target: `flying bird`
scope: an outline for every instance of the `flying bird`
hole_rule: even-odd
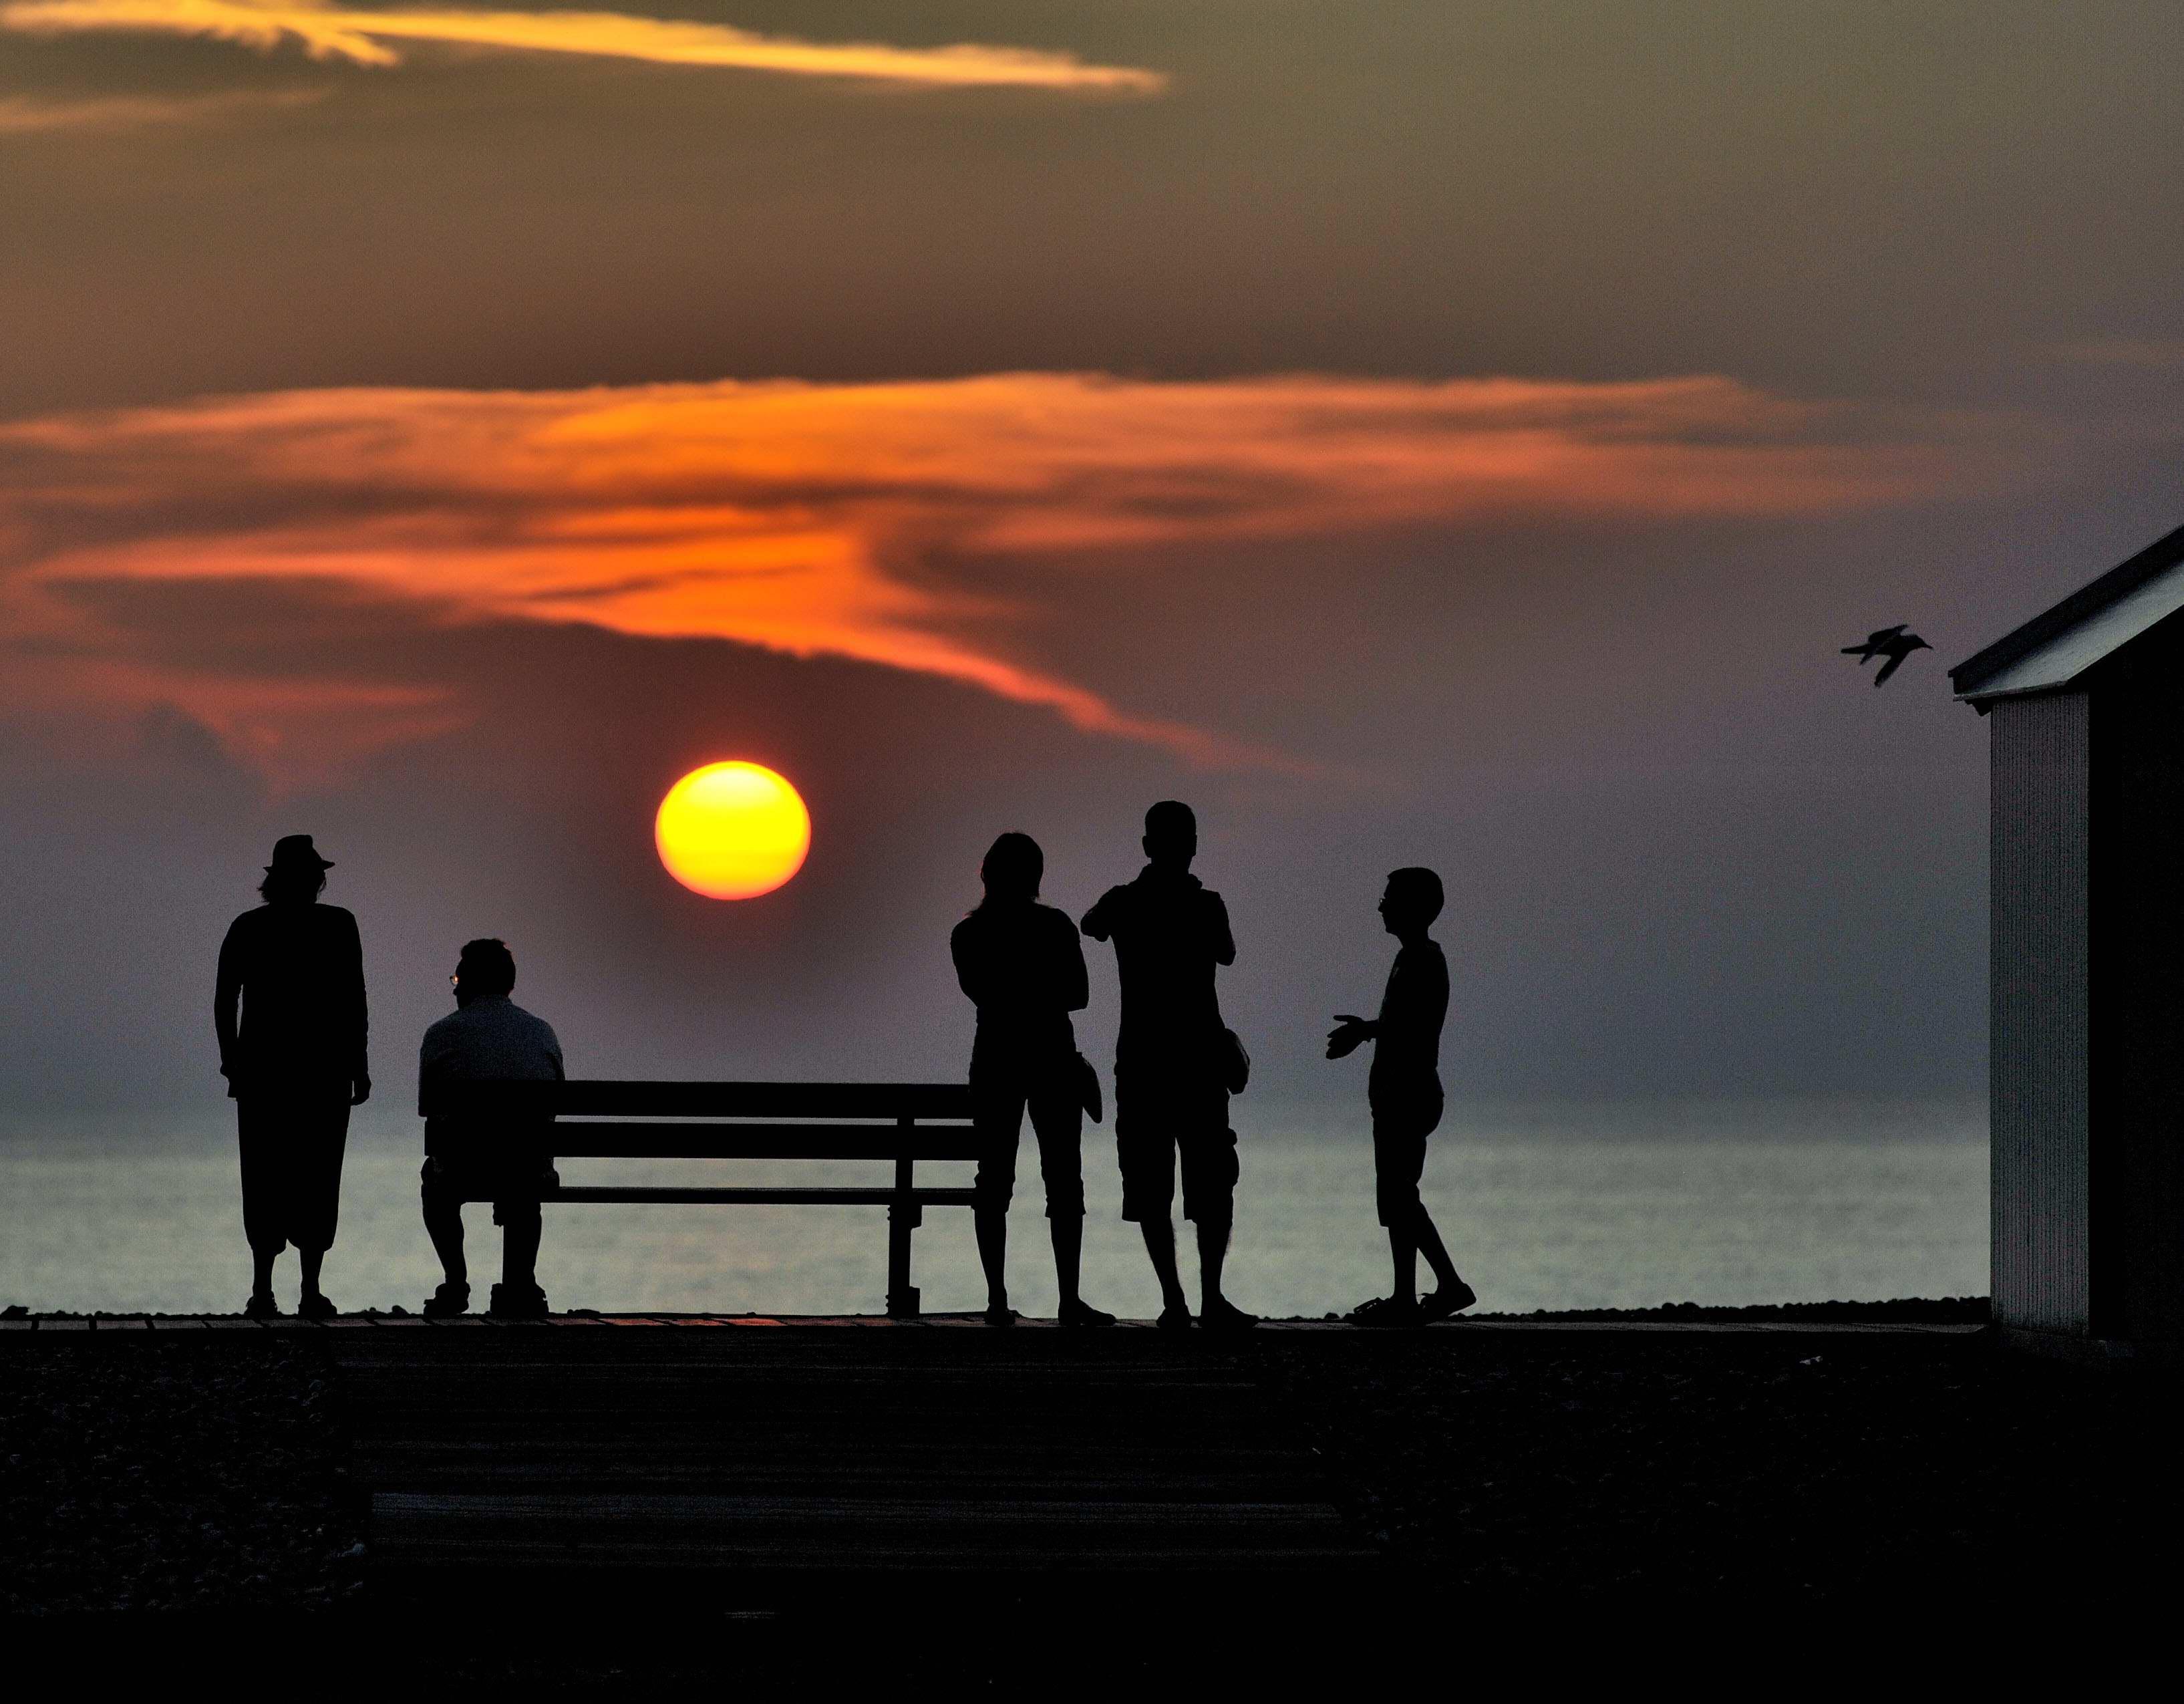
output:
[[[1886,659],[1873,679],[1876,688],[1886,681],[1914,650],[1933,648],[1920,637],[1908,631],[1908,624],[1900,624],[1872,632],[1862,644],[1841,647],[1843,654],[1858,656],[1862,667],[1877,656]]]

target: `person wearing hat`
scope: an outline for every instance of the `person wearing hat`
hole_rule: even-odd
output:
[[[234,919],[220,947],[214,1005],[221,1072],[237,1103],[244,1229],[253,1258],[253,1288],[243,1312],[252,1318],[279,1314],[271,1288],[275,1260],[291,1243],[299,1253],[302,1283],[298,1312],[309,1319],[329,1317],[337,1310],[320,1289],[321,1263],[334,1238],[349,1111],[370,1096],[367,1008],[358,925],[350,911],[318,902],[332,863],[320,857],[309,834],[279,839],[259,891],[265,903]]]

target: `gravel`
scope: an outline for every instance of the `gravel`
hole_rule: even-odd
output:
[[[270,1335],[259,1341],[98,1342],[96,1333],[64,1343],[9,1344],[0,1367],[0,1613],[19,1614],[99,1610],[329,1608],[362,1591],[363,1509],[349,1488],[332,1369],[315,1348]]]

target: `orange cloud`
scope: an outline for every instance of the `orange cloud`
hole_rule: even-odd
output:
[[[380,11],[337,8],[306,0],[15,0],[0,7],[0,24],[20,31],[47,34],[112,31],[210,37],[270,52],[292,39],[313,58],[382,67],[401,63],[391,41],[636,60],[658,64],[956,87],[1014,87],[1140,94],[1158,92],[1167,81],[1160,73],[1138,68],[1086,64],[1072,54],[970,43],[913,49],[878,43],[820,43],[713,25],[658,20],[610,12],[470,10],[437,8]]]
[[[356,389],[267,394],[0,425],[0,623],[14,638],[95,656],[100,641],[60,591],[70,582],[256,578],[338,583],[482,616],[586,623],[631,634],[728,638],[801,656],[833,654],[967,681],[1004,697],[1050,707],[1083,729],[1157,743],[1204,764],[1265,760],[1213,733],[1147,720],[1012,653],[1004,635],[1039,606],[1041,579],[1084,552],[1132,547],[1284,539],[1530,517],[1786,517],[1891,504],[1962,484],[1967,458],[1943,442],[1905,443],[1842,412],[1779,399],[1720,377],[1599,384],[1496,378],[1429,383],[1311,376],[1173,383],[1034,372],[903,383],[707,383],[545,393]]]
[[[165,126],[214,124],[255,113],[300,107],[322,100],[326,92],[321,88],[279,91],[235,91],[181,97],[124,96],[58,98],[25,96],[0,97],[0,137],[54,132],[103,133]]]

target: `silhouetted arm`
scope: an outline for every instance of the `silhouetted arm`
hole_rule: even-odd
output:
[[[368,1005],[363,971],[360,938],[354,916],[344,913],[345,927],[337,974],[339,994],[348,1012],[348,1020],[354,1037],[354,1062],[351,1069],[352,1104],[361,1104],[369,1098],[370,1089],[368,1060]]]
[[[1209,892],[1206,897],[1209,903],[1209,947],[1215,963],[1220,965],[1231,965],[1235,962],[1236,952],[1225,903],[1218,895]]]
[[[1104,943],[1111,937],[1115,923],[1116,896],[1119,890],[1111,889],[1084,916],[1081,926],[1083,936]]]
[[[974,933],[967,919],[950,933],[950,953],[961,989],[976,1007],[983,1005],[987,990],[989,964],[976,942]]]
[[[242,992],[242,953],[238,936],[240,919],[225,936],[219,954],[214,992],[214,1014],[221,1075],[228,1080],[228,1093],[233,1096],[237,1064],[238,1015]]]
[[[437,1024],[427,1029],[421,1044],[419,1059],[417,1109],[420,1117],[432,1116],[429,1103],[432,1088],[442,1080],[453,1052],[452,1043],[446,1039]]]
[[[1060,948],[1058,988],[1064,1010],[1073,1013],[1085,1009],[1089,1003],[1089,977],[1078,931],[1065,913],[1057,913],[1057,934]]]
[[[1429,1059],[1436,1055],[1450,993],[1445,958],[1438,953],[1421,949],[1406,959],[1400,956],[1375,1029],[1378,1038],[1400,1049],[1407,1061]]]

